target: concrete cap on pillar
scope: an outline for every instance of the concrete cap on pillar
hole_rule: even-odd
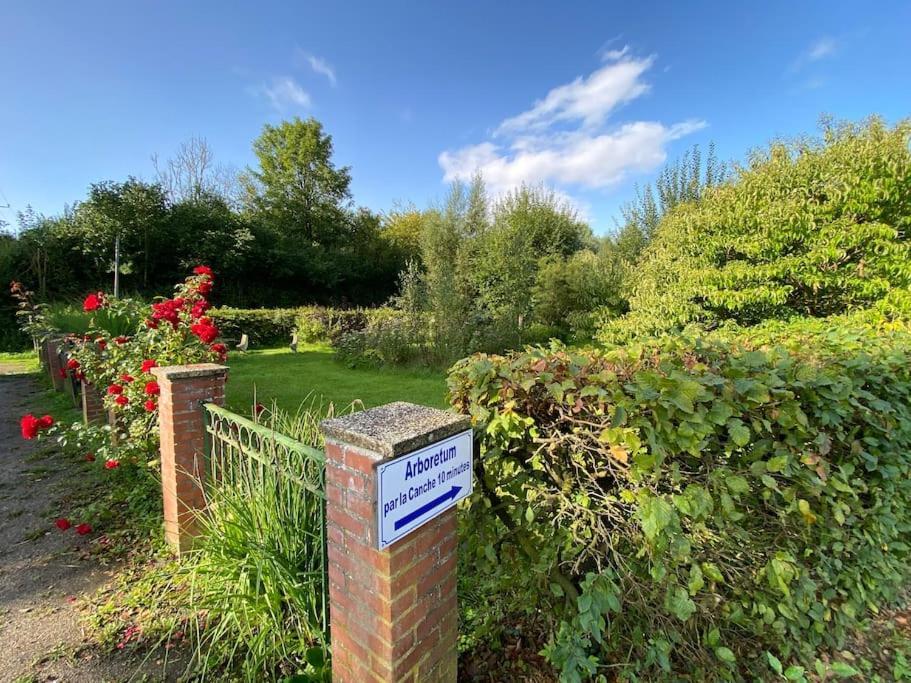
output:
[[[331,440],[356,446],[378,454],[382,459],[393,458],[433,443],[470,428],[471,422],[469,417],[451,412],[405,402],[395,402],[375,408],[323,421],[320,426],[325,436]]]
[[[213,375],[226,374],[229,368],[226,366],[210,363],[203,363],[201,364],[183,365],[159,367],[152,368],[150,372],[158,378],[171,380],[178,379],[184,379],[209,376]]]

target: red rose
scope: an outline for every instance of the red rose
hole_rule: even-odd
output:
[[[158,324],[157,320],[153,319],[149,319],[145,321],[146,327],[150,329],[156,329],[158,328]]]
[[[211,293],[213,286],[211,280],[205,280],[200,282],[197,288],[198,293],[205,296]]]
[[[112,395],[119,395],[123,393],[123,388],[121,385],[113,384],[107,388],[107,394]]]
[[[105,469],[111,470],[119,467],[119,461],[112,459],[107,459],[104,465]]]
[[[151,381],[146,383],[144,390],[144,394],[151,396],[156,396],[160,394],[160,389],[159,384],[155,381]]]
[[[121,335],[115,338],[114,341],[119,345],[125,344],[129,341],[129,337]]]
[[[213,276],[213,271],[209,266],[203,265],[198,265],[193,270],[194,274],[199,275],[205,275],[211,277]]]
[[[227,358],[227,353],[228,351],[226,345],[222,343],[215,343],[210,346],[210,350],[217,354],[220,361],[224,362]]]
[[[198,337],[203,343],[210,344],[218,337],[219,331],[217,327],[208,322],[207,323],[205,318],[201,318],[199,322],[190,327],[192,333]]]
[[[100,350],[105,350],[107,345],[107,341],[102,338],[98,338],[97,337],[96,342]]]
[[[149,373],[151,369],[157,367],[157,362],[153,359],[147,359],[142,362],[141,369],[142,373],[147,374]]]
[[[94,454],[92,453],[87,453],[85,456],[85,460],[89,462],[94,462],[96,458]]]
[[[66,369],[62,368],[61,367],[58,371],[58,376],[62,379],[66,379],[67,377],[67,373]]]
[[[73,358],[69,358],[67,362],[67,366],[66,366],[68,370],[74,370],[79,369],[80,365],[79,361]]]
[[[115,402],[117,405],[124,406],[128,404],[129,403],[129,399],[124,395],[120,394],[115,398]]]
[[[201,318],[210,307],[211,306],[209,302],[205,300],[201,300],[194,304],[191,310],[191,317],[195,319]]]
[[[157,407],[155,401],[151,399],[144,401],[143,407],[146,411],[151,413],[155,411]]]
[[[86,535],[92,532],[92,528],[89,524],[85,523],[81,523],[75,527],[76,533],[80,535]]]
[[[121,382],[126,383],[130,383],[134,381],[134,379],[131,375],[127,374],[122,374],[119,378]]]
[[[71,522],[65,518],[60,518],[55,521],[56,526],[59,530],[64,531],[68,530],[71,526]]]
[[[105,302],[105,298],[102,292],[90,293],[84,300],[83,305],[84,312],[92,312],[102,307]]]
[[[53,418],[49,415],[45,415],[38,419],[38,423],[39,429],[45,429],[49,428],[53,426],[54,422]]]

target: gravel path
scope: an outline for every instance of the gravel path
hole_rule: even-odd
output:
[[[91,682],[162,679],[161,670],[150,661],[144,666],[126,656],[118,657],[99,653],[86,640],[76,603],[78,597],[95,592],[109,581],[114,569],[102,565],[86,552],[94,535],[80,537],[71,529],[63,533],[54,526],[54,519],[64,515],[68,478],[76,475],[75,466],[46,445],[23,440],[19,433],[19,417],[28,411],[40,390],[34,376],[9,374],[12,368],[0,367],[0,680],[19,683],[56,681]]]

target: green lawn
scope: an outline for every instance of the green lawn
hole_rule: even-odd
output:
[[[386,369],[351,369],[334,359],[334,352],[326,345],[302,345],[298,353],[293,354],[287,349],[276,349],[252,351],[245,354],[233,352],[229,359],[230,372],[226,401],[230,409],[247,414],[254,401],[254,393],[258,402],[269,405],[274,399],[282,409],[293,411],[310,396],[316,396],[325,403],[334,403],[336,410],[342,410],[355,401],[362,401],[365,408],[399,400],[443,408],[447,406],[445,399],[446,387],[444,374],[410,370]]]
[[[22,352],[0,352],[0,374],[12,374],[38,372],[38,361],[37,354],[33,351],[24,351]]]

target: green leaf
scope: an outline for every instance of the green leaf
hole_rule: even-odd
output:
[[[727,426],[728,432],[731,439],[737,446],[744,446],[749,443],[751,434],[750,429],[739,418],[735,418],[728,421]]]
[[[662,498],[650,496],[641,503],[638,511],[642,528],[647,538],[650,542],[654,542],[665,528],[669,526],[675,518],[675,514],[670,504]]]
[[[842,678],[846,678],[854,676],[860,675],[859,671],[845,662],[839,661],[831,662],[831,671]]]
[[[736,657],[732,651],[729,648],[722,646],[715,648],[715,654],[718,659],[727,663],[732,663],[736,662]]]
[[[770,652],[766,651],[766,655],[769,665],[772,669],[774,671],[780,675],[783,673],[783,666],[780,660],[774,655]]]
[[[696,605],[690,598],[686,590],[680,586],[670,586],[666,595],[665,602],[666,608],[675,616],[682,621],[688,620],[696,611]]]
[[[784,675],[787,680],[792,681],[805,681],[805,669],[800,666],[794,665],[789,667],[784,671]]]
[[[745,477],[738,475],[732,475],[725,478],[725,483],[731,492],[737,494],[745,493],[749,491],[749,482]]]
[[[703,574],[698,564],[693,564],[690,569],[688,585],[688,589],[691,596],[695,594],[704,587],[704,581]]]

